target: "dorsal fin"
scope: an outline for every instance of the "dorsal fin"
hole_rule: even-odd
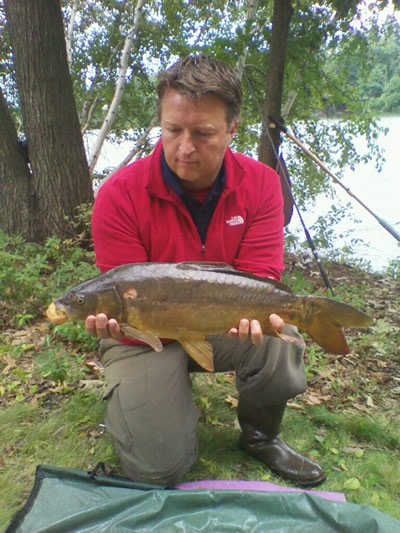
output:
[[[211,272],[232,275],[246,278],[268,283],[276,288],[285,292],[292,293],[293,291],[285,284],[272,278],[260,276],[246,272],[237,270],[232,266],[222,262],[182,262],[177,264],[177,268],[181,270],[197,270],[207,272]]]
[[[197,270],[202,271],[223,272],[230,272],[235,271],[234,267],[223,262],[211,262],[191,261],[186,262],[181,262],[176,264],[176,268],[180,270]]]

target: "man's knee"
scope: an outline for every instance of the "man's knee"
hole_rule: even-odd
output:
[[[306,390],[306,381],[303,358],[304,354],[304,344],[298,330],[294,326],[286,325],[284,331],[286,335],[296,338],[298,342],[289,342],[275,337],[265,337],[263,344],[257,348],[253,349],[253,357],[248,357],[237,374],[237,387],[240,394],[247,397],[255,405],[274,405],[282,403]]]
[[[166,487],[171,487],[177,484],[190,469],[196,458],[196,442],[193,442],[193,447],[189,449],[186,440],[183,446],[176,446],[176,441],[171,441],[168,447],[163,446],[159,451],[153,445],[144,449],[134,448],[127,450],[114,442],[116,451],[120,459],[121,465],[124,472],[129,478],[135,481]]]

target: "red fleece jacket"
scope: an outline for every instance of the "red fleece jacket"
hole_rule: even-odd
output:
[[[161,169],[162,142],[158,142],[152,154],[117,171],[98,191],[92,215],[92,231],[97,264],[102,272],[119,265],[134,262],[220,261],[232,265],[237,269],[259,275],[272,277],[279,280],[283,269],[283,204],[279,177],[273,169],[242,154],[233,152],[228,148],[224,159],[226,183],[211,220],[204,246],[186,207],[181,199],[163,180]]]

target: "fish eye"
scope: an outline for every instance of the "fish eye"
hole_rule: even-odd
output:
[[[81,295],[77,295],[76,300],[77,303],[81,305],[85,303],[85,299],[83,295],[79,294]]]

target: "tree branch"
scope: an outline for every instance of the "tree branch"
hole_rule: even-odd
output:
[[[149,124],[144,132],[140,135],[135,144],[133,148],[119,165],[112,170],[112,172],[101,181],[100,186],[104,184],[114,173],[117,170],[125,166],[137,155],[141,156],[145,149],[145,142],[158,120],[157,114],[154,114]]]

